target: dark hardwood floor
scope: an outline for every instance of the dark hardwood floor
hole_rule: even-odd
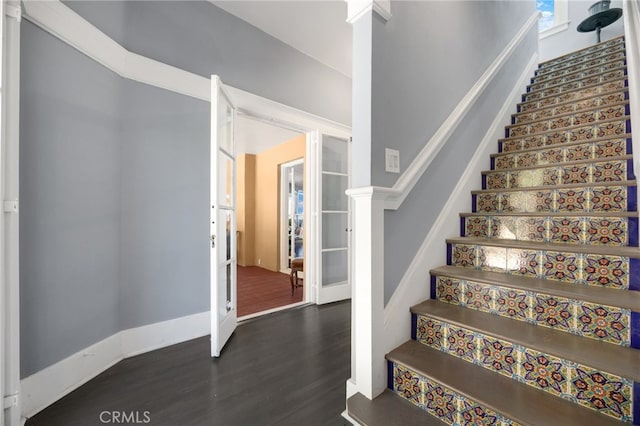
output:
[[[155,426],[200,425],[346,425],[340,415],[345,407],[345,382],[350,376],[350,302],[341,302],[322,306],[311,306],[279,312],[241,323],[218,360],[210,358],[209,336],[123,360],[108,370],[27,421],[26,426],[77,426],[117,424],[114,420],[127,420],[126,424],[146,424]]]

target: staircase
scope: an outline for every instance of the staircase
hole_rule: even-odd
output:
[[[491,156],[491,169],[482,173],[482,190],[472,192],[472,212],[461,214],[461,237],[447,239],[447,265],[431,270],[431,299],[411,308],[413,338],[388,354],[388,390],[371,402],[359,393],[348,400],[348,414],[363,425],[468,425],[579,425],[640,424],[640,259],[636,186],[632,158],[624,38],[617,38],[541,64],[499,143],[499,152]]]

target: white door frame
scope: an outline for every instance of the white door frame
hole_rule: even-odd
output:
[[[289,189],[286,187],[286,183],[282,174],[280,172],[280,207],[279,211],[280,221],[279,219],[280,227],[280,253],[279,266],[280,272],[286,273],[290,273],[290,269],[287,260],[289,255],[288,250],[288,239],[283,238],[284,230],[288,228],[287,217],[284,213],[288,208],[288,198],[285,198],[283,194],[288,193]],[[305,160],[301,158],[294,160],[279,165],[281,171],[285,168],[295,166],[300,164],[305,165]],[[306,228],[307,214],[306,209],[303,213],[304,217],[305,228]],[[306,241],[303,241],[304,247],[306,250]],[[306,193],[304,202],[306,202]]]

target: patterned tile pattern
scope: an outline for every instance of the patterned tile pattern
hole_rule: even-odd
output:
[[[571,394],[574,395],[578,403],[587,407],[617,418],[627,421],[631,421],[631,383],[623,378],[584,367],[579,367],[574,369],[571,385]]]
[[[530,385],[551,393],[555,395],[560,395],[566,392],[569,375],[568,367],[561,359],[545,354],[533,351],[524,351],[521,363],[521,380]]]

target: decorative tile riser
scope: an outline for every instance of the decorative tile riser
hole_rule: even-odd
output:
[[[555,164],[571,161],[598,159],[628,155],[632,153],[632,145],[631,138],[617,138],[583,143],[570,143],[553,146],[550,148],[543,147],[532,151],[531,150],[523,152],[515,151],[506,152],[491,158],[491,169],[496,170],[509,169],[519,167],[526,167],[538,165]]]
[[[543,293],[514,289],[448,277],[431,276],[431,292],[436,294],[437,300],[471,309],[541,326],[617,345],[628,347],[632,345],[631,336],[635,329],[636,335],[640,330],[639,316],[636,312],[632,317],[631,310],[545,294]],[[632,342],[637,346],[638,342]]]
[[[640,259],[621,256],[531,249],[498,247],[476,244],[464,244],[448,243],[447,248],[447,265],[505,273],[515,275],[549,279],[579,285],[587,285],[614,288],[622,290],[640,290]]]
[[[618,46],[613,47],[609,50],[603,50],[586,54],[572,59],[558,58],[558,63],[550,62],[540,64],[538,68],[534,73],[535,77],[552,73],[557,71],[571,73],[579,70],[583,68],[587,68],[606,62],[624,57],[624,46],[621,42]]]
[[[412,320],[415,329],[412,333],[417,341],[425,345],[526,384],[628,423],[632,423],[634,382],[624,378],[518,345],[503,339],[497,338],[424,316],[414,314]]]
[[[523,97],[523,102],[540,99],[544,97],[598,84],[617,79],[623,78],[627,75],[625,67],[618,69],[605,71],[604,73],[597,74],[581,77],[579,73],[568,76],[563,79],[553,80],[546,82],[528,86],[527,91]],[[563,82],[560,80],[568,80]]]
[[[497,212],[501,213],[518,212],[528,213],[545,212],[569,212],[578,213],[601,212],[615,212],[636,211],[636,186],[623,186],[596,186],[556,189],[551,188],[547,189],[512,191],[507,192],[491,191],[472,194],[472,212],[489,213]]]
[[[544,119],[550,118],[556,115],[571,113],[575,113],[591,109],[622,103],[628,100],[628,91],[616,91],[581,100],[576,102],[572,102],[528,112],[519,113],[512,116],[512,124],[524,124]]]
[[[626,181],[635,179],[632,158],[613,160],[594,163],[582,163],[563,166],[538,167],[526,169],[503,171],[490,171],[482,174],[482,190],[489,190],[511,188],[522,188],[582,183],[583,184]]]
[[[542,70],[557,66],[568,61],[588,57],[588,55],[594,55],[598,56],[604,53],[609,53],[615,51],[624,50],[624,39],[620,37],[587,48],[544,62],[540,64],[539,69]]]
[[[465,397],[443,385],[427,377],[422,376],[401,364],[388,361],[388,387],[398,395],[449,425],[488,425],[503,426],[510,425],[517,426],[517,423]]]
[[[627,90],[627,80],[618,80],[573,91],[569,91],[559,94],[538,99],[532,99],[519,105],[517,109],[518,113],[527,112],[531,112],[537,110],[572,101],[578,101],[595,96],[605,94],[614,91],[622,91]]]
[[[621,105],[608,106],[578,113],[561,115],[527,124],[519,124],[508,127],[505,132],[505,138],[518,137],[550,131],[561,130],[574,126],[591,124],[616,118],[626,117],[629,113],[629,104],[619,104]]]
[[[560,217],[540,216],[534,217],[494,216],[486,215],[486,216],[461,217],[461,236],[476,238],[495,238],[503,240],[510,240],[544,242],[590,245],[625,246],[638,247],[638,217]]]
[[[566,73],[555,75],[557,73],[551,73],[532,78],[530,84],[527,86],[529,92],[541,88],[568,82],[579,79],[607,72],[613,70],[620,69],[625,67],[625,59],[619,59],[607,63],[588,68],[572,73]]]
[[[538,100],[542,101],[544,98],[561,97],[566,93],[573,93],[580,92],[584,94],[570,99],[577,99],[581,97],[590,96],[608,91],[622,88],[619,83],[610,78],[602,77],[610,75],[606,74],[597,79],[597,75],[581,81],[572,82],[530,93],[523,94],[521,101],[522,103]],[[609,74],[616,74],[618,72],[615,71]],[[598,89],[597,91],[593,89]]]
[[[573,127],[566,129],[552,130],[541,133],[519,137],[514,137],[499,140],[499,152],[510,152],[527,149],[558,145],[572,142],[591,141],[597,138],[617,137],[623,137],[631,132],[631,126],[630,121],[626,117],[623,119],[617,119],[609,121]]]

